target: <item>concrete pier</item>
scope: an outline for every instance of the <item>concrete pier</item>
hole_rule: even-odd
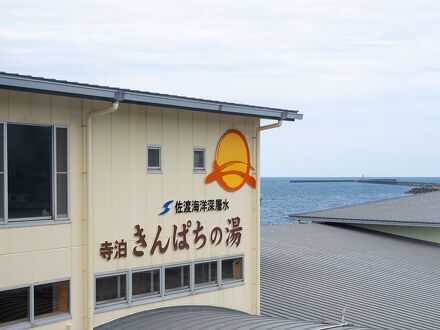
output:
[[[382,184],[402,186],[416,187],[405,193],[411,194],[415,194],[436,191],[440,190],[440,183],[415,182],[407,181],[399,181],[396,179],[358,179],[354,180],[348,179],[317,179],[315,180],[289,180],[290,183],[333,183],[346,182],[357,183],[378,184]]]

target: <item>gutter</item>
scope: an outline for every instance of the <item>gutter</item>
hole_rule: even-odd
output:
[[[118,92],[120,93],[115,93],[115,97],[111,106],[106,108],[90,111],[85,116],[85,128],[83,125],[83,130],[86,130],[86,138],[87,142],[86,153],[86,184],[87,216],[86,220],[87,224],[87,243],[86,247],[87,263],[87,329],[93,329],[94,325],[94,310],[95,306],[94,287],[93,249],[93,170],[93,145],[92,141],[93,125],[93,118],[104,115],[110,114],[116,112],[119,108],[119,102],[123,100],[125,94]]]
[[[260,315],[260,306],[259,302],[260,298],[260,280],[259,276],[260,264],[260,206],[261,191],[260,193],[261,186],[260,181],[260,131],[281,127],[283,121],[279,119],[277,123],[256,127],[256,162],[255,166],[256,170],[256,193],[255,202],[256,218],[258,222],[256,225],[256,237],[254,237],[255,246],[253,247],[257,256],[255,266],[253,272],[257,277],[255,281],[256,285],[252,292],[257,292],[256,302],[255,314]]]
[[[141,91],[94,85],[28,76],[0,72],[0,89],[4,89],[45,94],[99,100],[113,102],[115,94],[121,91],[125,94],[124,99],[124,103],[138,104],[150,106],[164,107],[216,113],[257,117],[268,119],[293,121],[302,119],[303,115],[296,110],[292,110],[223,102],[165,94],[161,94]]]

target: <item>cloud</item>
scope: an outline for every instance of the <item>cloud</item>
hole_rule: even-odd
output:
[[[374,136],[383,136],[386,132],[377,128],[377,122],[387,123],[398,138],[391,142],[400,151],[410,140],[401,138],[407,129],[419,146],[417,153],[432,153],[432,140],[427,140],[425,132],[435,132],[440,94],[440,80],[438,66],[440,55],[440,3],[436,1],[348,1],[344,0],[206,1],[48,1],[2,1],[0,16],[0,70],[77,81],[228,101],[297,109],[305,114],[304,121],[280,129],[283,139],[299,138],[308,141],[307,147],[318,152],[324,141],[333,141],[335,162],[323,168],[297,166],[297,161],[291,159],[283,166],[294,175],[326,175],[342,172],[357,172],[356,163],[344,161],[348,155],[342,148],[351,150],[351,157],[364,156],[358,147],[374,145],[372,157],[380,157],[386,148]],[[268,138],[263,155],[263,175],[278,174],[278,165],[274,160],[282,157],[276,146],[279,141]],[[406,175],[433,175],[440,162],[440,156],[431,156],[431,167],[409,159]],[[391,157],[380,165],[389,172],[398,166],[400,159]],[[306,155],[309,150],[300,148],[304,158],[319,165],[320,155]],[[372,133],[359,134],[366,126]],[[346,134],[330,134],[335,128]]]

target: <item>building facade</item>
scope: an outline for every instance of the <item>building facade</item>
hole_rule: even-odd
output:
[[[127,315],[141,311],[176,305],[208,305],[226,307],[254,314],[259,314],[259,175],[258,171],[260,118],[293,120],[302,118],[297,112],[192,99],[5,74],[0,74],[0,183],[2,193],[0,200],[0,328],[89,329]]]

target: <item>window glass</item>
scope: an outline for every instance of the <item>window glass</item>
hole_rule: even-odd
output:
[[[67,190],[68,186],[67,182],[68,178],[67,174],[57,174],[57,188],[56,192],[57,196],[57,218],[67,218],[68,216],[68,195]]]
[[[222,282],[241,280],[243,279],[242,274],[242,258],[240,257],[241,258],[237,258],[222,260]]]
[[[136,272],[132,273],[132,292],[133,298],[140,298],[155,295],[160,295],[160,270],[152,270],[148,271]]]
[[[194,162],[193,166],[195,170],[204,170],[205,168],[205,150],[203,149],[194,149]]]
[[[57,127],[56,130],[56,167],[57,167],[56,171],[59,172],[67,172],[68,167],[67,164],[67,128]]]
[[[56,127],[56,192],[56,204],[57,218],[68,218],[68,163],[67,128],[60,127]]]
[[[0,327],[14,324],[24,322],[29,322],[29,287],[25,288],[15,289],[12,290],[0,291]]]
[[[148,167],[150,169],[160,169],[160,148],[158,147],[148,147],[148,153],[147,157]]]
[[[198,287],[208,285],[217,284],[217,262],[209,262],[205,263],[201,263],[195,264],[195,286]]]
[[[49,283],[51,284],[36,285],[34,288],[34,315],[35,319],[51,316],[64,313],[69,313],[69,281],[62,281],[64,282]]]
[[[8,124],[7,134],[8,178],[8,214],[9,218],[17,218],[50,217],[52,213],[51,193],[52,171],[52,131],[51,127],[36,126],[12,124]]]
[[[182,266],[168,268],[165,269],[165,291],[168,292],[189,289],[189,275],[190,265]]]
[[[99,305],[107,303],[118,302],[122,302],[126,301],[126,274],[118,275],[103,277],[96,278],[96,304]]]

